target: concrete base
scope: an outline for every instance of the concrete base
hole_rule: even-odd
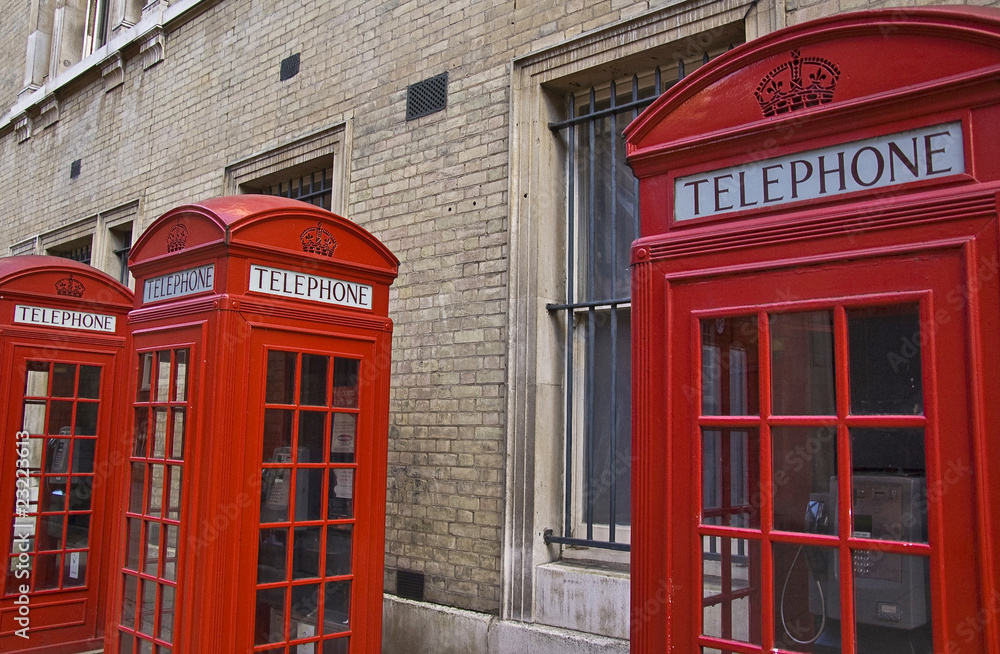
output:
[[[382,654],[522,654],[534,652],[549,654],[629,654],[629,641],[551,627],[501,620],[495,616],[384,595]]]

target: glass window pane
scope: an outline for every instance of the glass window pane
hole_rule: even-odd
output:
[[[148,407],[137,407],[135,410],[135,423],[132,456],[141,458],[145,458],[148,453],[147,449],[149,413]]]
[[[752,528],[760,527],[760,507],[756,500],[760,495],[759,458],[760,454],[759,433],[757,429],[745,429],[721,430],[704,428],[702,439],[702,474],[703,520],[705,524]]]
[[[50,364],[47,362],[38,362],[32,361],[27,363],[25,392],[25,396],[32,397],[46,397],[50,394],[48,389]]]
[[[174,381],[175,385],[174,396],[174,401],[183,402],[187,400],[186,391],[187,391],[188,361],[189,349],[175,350],[175,360]]]
[[[160,523],[154,522],[145,522],[146,534],[146,540],[145,559],[142,572],[152,576],[157,576],[158,572],[159,553]]]
[[[80,549],[87,548],[89,544],[89,531],[91,514],[88,513],[84,514],[71,514],[67,517],[66,544],[66,549]]]
[[[67,478],[63,476],[55,477],[48,476],[44,478],[44,491],[42,495],[41,511],[65,511],[67,506]]]
[[[129,495],[129,512],[139,514],[143,514],[143,506],[146,472],[146,464],[139,462],[131,462],[131,477]]]
[[[139,355],[138,369],[139,377],[139,382],[137,386],[137,402],[150,402],[153,368],[154,355],[151,351]]]
[[[181,466],[166,466],[169,480],[168,490],[166,518],[172,520],[180,520],[180,509],[182,493],[182,480],[183,470]]]
[[[339,581],[337,582],[329,582],[325,584],[324,611],[324,633],[328,634],[341,632],[349,629],[351,581]]]
[[[46,551],[59,550],[63,549],[63,540],[64,514],[59,514],[55,515],[47,515],[39,517],[39,532],[37,535],[37,541],[38,551]]]
[[[85,586],[87,565],[87,551],[81,552],[70,552],[64,556],[63,583],[63,588],[78,587]]]
[[[264,413],[263,444],[263,462],[291,463],[292,430],[295,411],[291,409],[266,409]]]
[[[360,362],[356,360],[337,357],[334,361],[334,374],[333,407],[356,408],[358,404],[358,382]]]
[[[357,428],[357,416],[353,414],[334,413],[332,417],[330,452],[330,463],[353,463],[355,459]]]
[[[135,651],[134,646],[134,637],[129,634],[121,633],[120,636],[119,654],[134,654]],[[130,622],[128,626],[133,626]],[[133,613],[134,611],[134,604],[133,606]]]
[[[97,366],[93,366],[81,365],[79,371],[79,385],[77,397],[82,398],[98,399],[100,390],[101,367]]]
[[[294,404],[294,392],[296,361],[297,357],[296,353],[271,350],[268,354],[265,403]]]
[[[154,411],[155,420],[154,431],[152,438],[150,458],[165,459],[166,451],[166,444],[168,421],[168,409],[164,408],[156,408]]]
[[[828,534],[834,533],[835,517],[833,513],[836,499],[829,494],[836,493],[837,459],[837,431],[835,427],[772,427],[774,528],[778,530]]]
[[[132,570],[139,571],[139,567],[141,558],[141,547],[140,540],[142,521],[137,518],[127,518],[127,528],[128,536],[127,545],[126,568]]]
[[[74,403],[71,401],[50,401],[49,418],[46,433],[54,435],[68,435],[72,434],[72,424]]]
[[[756,316],[707,319],[701,321],[702,371],[702,412],[706,415],[757,415],[759,411],[759,396],[758,333]]]
[[[295,517],[297,521],[310,521],[322,519],[322,504],[323,490],[322,486],[326,471],[322,469],[299,468],[296,473]]]
[[[311,584],[300,586],[293,586],[291,596],[291,614],[290,635],[292,639],[313,637],[318,635],[318,604],[320,584]],[[312,645],[313,651],[315,651],[315,645]]]
[[[349,645],[350,641],[349,637],[342,637],[340,638],[327,640],[323,642],[322,654],[350,654],[350,650]],[[328,629],[325,633],[329,633]]]
[[[902,652],[921,654],[933,654],[932,641],[929,558],[863,550],[854,552],[855,609],[858,652]]]
[[[309,354],[303,354],[301,365],[300,404],[304,405],[319,406],[327,406],[327,374],[329,363],[329,356]]]
[[[328,512],[328,519],[345,519],[353,517],[353,495],[354,469],[347,469],[336,468],[331,470],[332,477],[329,483]]]
[[[40,554],[34,557],[35,570],[33,572],[35,590],[48,590],[55,589],[59,587],[61,565],[61,554]]]
[[[70,398],[75,397],[75,389],[77,366],[72,364],[60,363],[53,363],[53,370],[51,396]]]
[[[292,579],[298,579],[312,578],[320,576],[320,541],[321,527],[304,527],[294,529],[294,544],[292,568]]]
[[[833,311],[815,311],[800,313],[770,315],[769,319],[772,361],[772,385],[773,415],[836,415],[833,324]]]
[[[161,464],[151,464],[150,471],[149,485],[147,497],[148,501],[146,514],[157,518],[161,517],[164,483],[164,466]]]
[[[154,582],[145,580],[140,581],[141,591],[140,619],[139,632],[149,635],[153,635],[154,623],[156,615],[156,596],[157,584]]]
[[[266,468],[262,473],[261,504],[261,523],[274,522],[284,522],[288,520],[288,510],[291,479],[291,468]]]
[[[822,651],[840,651],[840,625],[839,621],[840,609],[837,570],[838,550],[832,547],[806,546],[776,542],[773,546],[774,563],[775,613],[774,617],[776,645],[786,650],[810,653],[819,650],[819,646],[814,644],[822,640],[824,647]],[[826,649],[833,643],[835,648]]]
[[[91,507],[93,477],[87,476],[72,476],[70,480],[69,511],[89,511]]]
[[[261,529],[259,546],[257,580],[257,584],[285,581],[287,576],[286,572],[288,529],[283,528],[275,529]]]
[[[73,463],[72,468],[73,472],[82,473],[94,473],[94,468],[95,452],[97,445],[97,439],[78,438],[74,440],[73,451]]]
[[[299,416],[298,451],[298,463],[323,463],[326,412],[310,411],[302,411]]]
[[[350,574],[351,570],[352,534],[353,526],[349,524],[327,526],[326,559],[326,576],[334,576]]]
[[[22,424],[22,430],[31,434],[40,435],[44,433],[46,401],[25,401],[24,406],[24,414]]]
[[[856,428],[850,430],[852,451],[853,537],[912,542],[927,542],[927,496],[923,429],[902,429]]]
[[[167,402],[170,398],[169,392],[171,377],[171,351],[163,351],[157,353],[157,369],[155,393],[152,401]]]
[[[255,624],[255,634],[254,641],[255,645],[281,642],[285,642],[285,619],[286,615],[284,606],[286,590],[285,588],[258,590],[256,597]]]
[[[923,413],[921,346],[922,339],[918,307],[914,305],[857,309],[848,311],[850,393],[852,414],[887,414],[918,415]]]
[[[177,559],[177,552],[179,533],[179,526],[166,524],[164,528],[165,535],[164,540],[163,569],[162,578],[169,581],[176,581]]]
[[[78,402],[76,406],[76,417],[74,433],[78,435],[97,435],[98,402]]]
[[[175,590],[172,586],[166,585],[161,585],[160,615],[159,638],[166,641],[172,641],[175,597]]]
[[[130,575],[125,575],[122,607],[122,619],[121,624],[129,628],[134,628],[135,624],[135,611],[137,599],[138,579]]]
[[[173,409],[173,425],[170,458],[177,460],[183,460],[184,456],[183,452],[185,437],[185,409],[179,408]]]
[[[46,442],[45,473],[64,475],[69,471],[72,453],[70,452],[72,446],[70,438],[47,438]],[[60,477],[56,480],[60,483],[66,479],[64,477]]]
[[[718,537],[702,536],[703,552],[703,633],[708,636],[751,643],[759,645],[761,635],[760,612],[752,608],[760,605],[760,544],[756,541]]]

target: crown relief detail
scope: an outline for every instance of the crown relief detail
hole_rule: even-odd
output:
[[[169,231],[166,236],[167,252],[173,252],[182,250],[186,247],[186,243],[188,235],[188,230],[178,217],[177,223]]]
[[[59,295],[80,298],[85,291],[85,285],[79,281],[73,278],[72,273],[69,277],[60,279],[55,282],[56,293]]]
[[[764,115],[768,117],[830,102],[833,98],[840,72],[839,67],[829,60],[819,57],[802,57],[799,49],[791,50],[791,60],[774,68],[760,81],[754,93]]]
[[[309,253],[321,255],[321,256],[332,257],[337,246],[337,242],[331,233],[323,227],[321,223],[317,223],[315,227],[305,229],[300,235],[300,239],[303,251]]]

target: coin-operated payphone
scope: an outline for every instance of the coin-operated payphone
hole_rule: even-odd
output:
[[[130,264],[139,289],[130,319],[134,341],[130,395],[132,421],[129,489],[124,501],[124,548],[115,582],[115,619],[109,630],[108,651],[242,652],[371,654],[380,652],[391,324],[388,315],[389,286],[397,274],[397,259],[369,233],[347,220],[306,203],[275,197],[249,195],[209,200],[173,209],[153,223],[134,245]]]
[[[107,605],[107,580],[114,547],[115,511],[123,469],[118,439],[123,415],[116,410],[124,390],[127,331],[126,316],[133,300],[131,291],[104,273],[81,263],[50,256],[20,256],[0,259],[0,421],[0,509],[6,526],[0,527],[0,554],[3,566],[0,581],[0,651],[61,652],[89,650],[100,643]]]

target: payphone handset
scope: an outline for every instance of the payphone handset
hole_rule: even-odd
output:
[[[288,506],[290,478],[290,468],[273,469],[269,468],[264,471],[265,498],[265,504],[268,509],[275,510],[280,510]],[[292,460],[291,447],[277,447],[268,462],[272,463],[290,464]]]

